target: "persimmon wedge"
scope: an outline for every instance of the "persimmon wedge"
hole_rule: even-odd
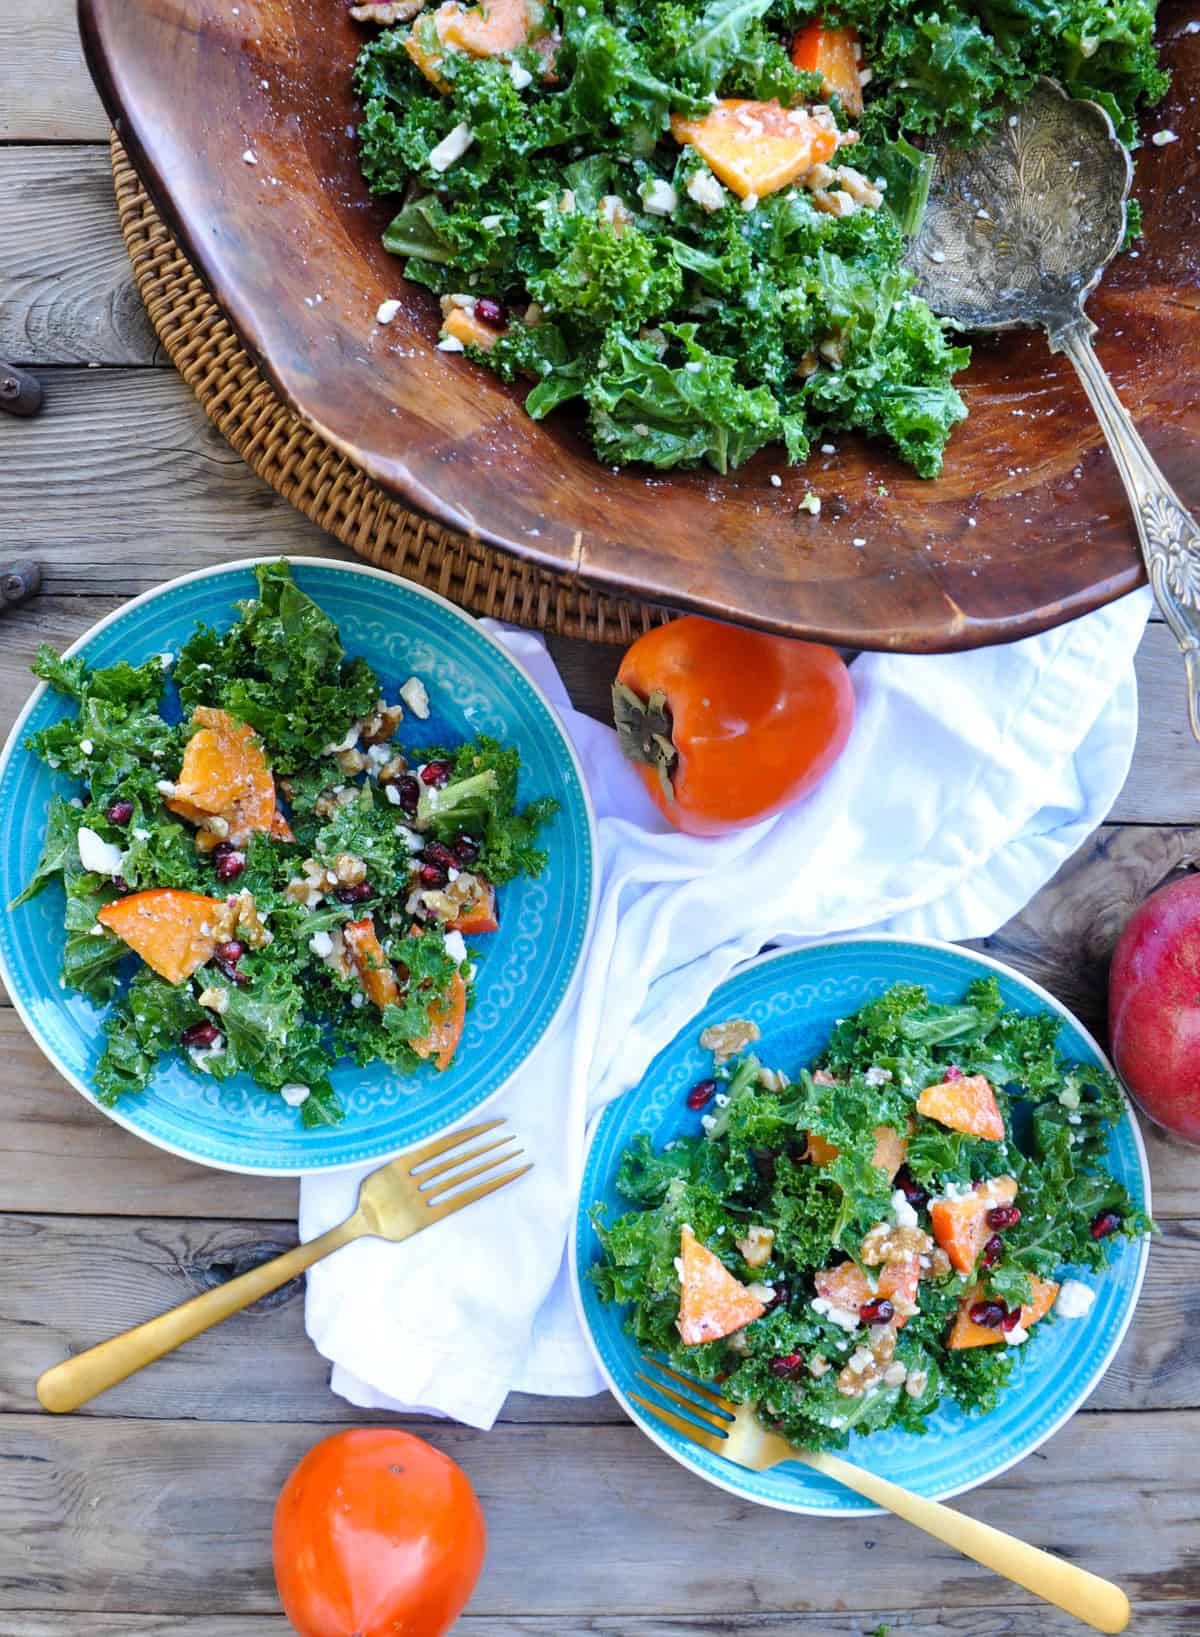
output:
[[[446,315],[442,324],[442,334],[459,340],[464,346],[473,345],[486,351],[491,349],[504,333],[501,329],[486,323],[464,308],[454,307]]]
[[[925,1088],[917,1099],[917,1112],[947,1127],[985,1140],[1003,1141],[1005,1136],[1004,1122],[991,1084],[984,1075],[964,1075]]]
[[[947,1342],[948,1349],[960,1350],[983,1346],[997,1345],[1005,1341],[1004,1329],[977,1324],[970,1316],[970,1308],[982,1298],[980,1288],[976,1286],[965,1292],[961,1300]],[[1053,1307],[1059,1288],[1057,1282],[1031,1276],[1032,1300],[1021,1307],[1020,1327],[1026,1331]]]
[[[378,937],[372,916],[367,916],[357,921],[346,923],[342,929],[342,934],[362,986],[368,998],[382,1011],[387,1005],[397,1003],[400,997],[399,985],[395,971],[388,960]]]
[[[448,92],[449,86],[440,71],[445,51],[458,51],[477,58],[493,58],[511,54],[527,41],[535,23],[535,14],[526,0],[486,0],[482,5],[464,6],[457,0],[446,0],[432,15],[432,29],[443,50],[432,48],[429,23],[421,18],[405,40],[405,50],[424,76],[441,91]],[[540,22],[540,10],[538,6],[536,18]]]
[[[740,99],[726,99],[715,104],[710,113],[698,120],[671,115],[671,130],[677,142],[695,147],[721,182],[743,199],[751,195],[761,198],[788,186],[821,162],[829,160],[837,150],[839,136],[833,127],[819,122],[802,109],[785,110],[777,100],[763,102]]]
[[[848,117],[856,118],[863,112],[863,102],[859,67],[861,51],[857,30],[851,27],[827,27],[819,17],[794,35],[791,54],[792,63],[797,69],[819,74],[822,80],[822,96],[830,102],[835,94]]]
[[[885,1264],[880,1270],[877,1289],[872,1289],[864,1272],[851,1260],[832,1268],[818,1270],[814,1275],[814,1284],[818,1294],[836,1308],[856,1314],[863,1305],[877,1298],[887,1299],[895,1305],[897,1310],[895,1322],[899,1329],[911,1314],[906,1309],[916,1306],[921,1273],[919,1257],[914,1253],[901,1262]]]
[[[691,1346],[718,1339],[730,1334],[763,1315],[766,1306],[730,1273],[716,1255],[696,1239],[692,1229],[685,1224],[681,1231],[680,1269],[681,1297],[676,1326],[685,1345]]]
[[[135,893],[113,900],[98,911],[97,920],[134,950],[152,969],[174,986],[181,984],[212,958],[217,942],[215,924],[224,901],[180,889],[157,888]]]
[[[889,1178],[894,1178],[904,1161],[907,1153],[907,1138],[891,1126],[882,1124],[874,1128],[875,1147],[872,1159],[873,1165],[887,1171]],[[814,1132],[809,1132],[806,1158],[819,1166],[827,1164],[836,1159],[840,1151],[838,1147]]]
[[[1017,1181],[1010,1176],[996,1178],[960,1197],[947,1197],[934,1200],[929,1207],[933,1236],[956,1270],[970,1274],[991,1232],[987,1219],[987,1212],[995,1206],[1012,1204],[1017,1194]]]
[[[199,726],[188,742],[174,794],[165,801],[168,808],[190,822],[201,824],[206,818],[223,817],[229,829],[225,838],[237,845],[245,843],[253,832],[269,833],[286,840],[294,840],[289,825],[279,812],[274,781],[260,742],[252,729],[223,710],[200,705],[193,711],[193,722]],[[201,849],[211,850],[221,838],[209,830],[201,835]]]
[[[438,1069],[443,1071],[449,1067],[461,1039],[466,1013],[466,986],[460,974],[455,972],[448,994],[431,1009],[429,1029],[427,1035],[413,1039],[410,1043],[414,1051],[424,1059],[433,1058]]]

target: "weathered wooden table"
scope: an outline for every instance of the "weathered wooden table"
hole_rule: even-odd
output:
[[[291,1287],[66,1420],[39,1414],[32,1383],[45,1366],[294,1243],[295,1184],[205,1171],[157,1152],[102,1118],[52,1073],[6,1004],[0,1006],[0,1596],[0,1637],[285,1637],[270,1568],[270,1513],[281,1478],[310,1443],[337,1426],[366,1420],[328,1392],[326,1368],[302,1333],[302,1289]],[[0,418],[0,560],[32,553],[47,572],[42,596],[0,620],[0,730],[5,732],[29,688],[28,665],[39,640],[62,646],[123,599],[184,570],[255,552],[340,553],[257,479],[220,440],[159,354],[130,279],[113,209],[104,118],[79,56],[70,0],[4,0],[0,8],[0,356],[35,369],[46,386],[47,409],[29,423]],[[419,1429],[462,1462],[480,1492],[492,1535],[487,1569],[460,1630],[468,1637],[699,1637],[865,1637],[881,1623],[919,1637],[1052,1637],[1082,1629],[890,1519],[818,1523],[752,1508],[697,1482],[650,1445],[607,1397],[578,1402],[513,1397],[492,1434],[423,1422]],[[1200,1158],[1148,1132],[1160,1237],[1132,1332],[1090,1406],[1025,1464],[963,1500],[964,1509],[1123,1582],[1135,1601],[1134,1632],[1160,1637],[1200,1634]],[[1154,885],[1200,858],[1200,757],[1186,737],[1180,669],[1167,633],[1152,624],[1137,660],[1143,720],[1133,770],[1110,822],[1018,919],[987,943],[1101,1027],[1106,957],[1125,914]],[[601,713],[614,653],[558,641],[553,646],[577,702]]]

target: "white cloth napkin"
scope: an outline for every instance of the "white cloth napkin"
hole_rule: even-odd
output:
[[[540,683],[561,716],[584,765],[599,829],[598,914],[575,1000],[563,1022],[497,1101],[536,1166],[523,1182],[403,1247],[363,1240],[310,1270],[305,1321],[314,1345],[333,1363],[332,1389],[358,1405],[428,1411],[489,1428],[510,1390],[585,1396],[603,1388],[575,1316],[563,1255],[590,1116],[636,1082],[649,1062],[733,969],[767,945],[864,930],[887,930],[951,940],[987,936],[1020,909],[1104,818],[1125,781],[1136,733],[1137,703],[1132,660],[1151,604],[1145,591],[1040,637],[970,653],[934,657],[862,655],[851,668],[859,707],[851,742],[827,780],[805,801],[761,825],[715,840],[692,839],[669,828],[618,751],[614,731],[574,710],[539,636],[490,625]],[[361,1171],[306,1178],[301,1188],[300,1233],[306,1241],[340,1221],[353,1207]]]

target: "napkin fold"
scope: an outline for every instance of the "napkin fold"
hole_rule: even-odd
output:
[[[852,667],[858,714],[849,746],[826,780],[806,800],[757,826],[717,839],[688,838],[667,825],[622,757],[613,730],[574,710],[540,636],[484,621],[535,677],[560,715],[582,762],[598,821],[598,914],[575,996],[561,1022],[489,1110],[506,1116],[536,1168],[517,1185],[402,1247],[362,1240],[309,1271],[306,1308],[307,1333],[332,1366],[332,1389],[357,1405],[424,1411],[489,1428],[510,1390],[577,1397],[603,1389],[575,1315],[563,1257],[590,1118],[603,1104],[637,1083],[649,1062],[733,969],[763,949],[829,935],[886,931],[950,940],[987,936],[1019,911],[1105,817],[1127,776],[1138,724],[1133,659],[1151,603],[1145,590],[1046,634],[1006,646],[938,657],[863,654]],[[321,1234],[352,1211],[362,1170],[304,1178],[300,1202],[300,1237]]]

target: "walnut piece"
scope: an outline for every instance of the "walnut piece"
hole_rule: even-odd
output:
[[[857,1347],[839,1374],[837,1383],[838,1393],[848,1397],[861,1397],[876,1383],[884,1380],[894,1358],[897,1336],[896,1329],[890,1325],[872,1327],[869,1333],[870,1345]]]
[[[380,698],[371,715],[362,719],[358,724],[360,741],[364,745],[369,746],[385,742],[391,739],[403,718],[403,707],[398,704],[389,706]]]
[[[409,21],[423,9],[425,0],[368,0],[368,3],[350,6],[349,14],[355,21],[373,23],[386,26]]]
[[[253,894],[247,888],[227,898],[214,918],[214,932],[219,943],[236,938],[253,949],[262,949],[272,942],[272,935],[257,907]]]
[[[928,1234],[918,1228],[896,1226],[885,1222],[871,1229],[862,1242],[860,1258],[863,1265],[871,1267],[887,1264],[903,1263],[914,1255],[923,1256],[931,1253],[934,1245]]]
[[[766,1264],[772,1256],[775,1233],[773,1229],[757,1224],[749,1226],[745,1237],[735,1240],[735,1245],[749,1267],[757,1268]]]
[[[357,886],[366,879],[367,871],[365,863],[360,857],[347,853],[340,853],[334,858],[333,873],[338,885],[347,886]]]
[[[760,1038],[760,1031],[757,1025],[747,1019],[732,1019],[709,1027],[702,1031],[699,1038],[701,1047],[713,1053],[715,1063],[719,1065],[742,1052],[750,1044]]]

